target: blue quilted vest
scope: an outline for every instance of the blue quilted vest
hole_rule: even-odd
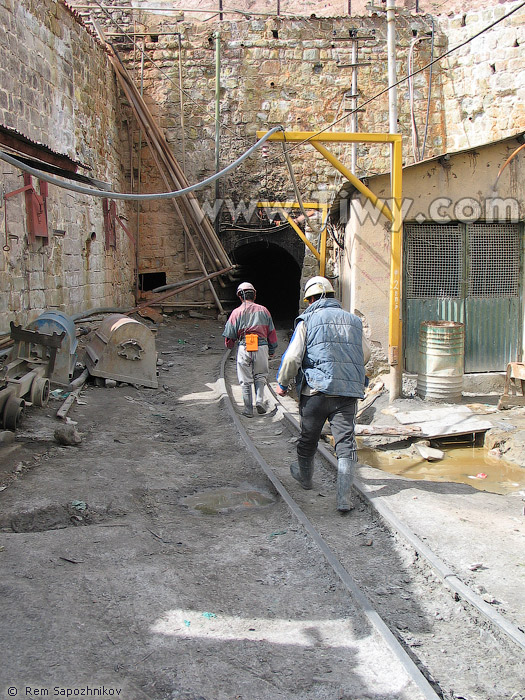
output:
[[[297,379],[297,386],[301,387],[304,380],[312,389],[325,394],[363,398],[364,394],[365,371],[362,344],[362,324],[359,318],[342,308],[340,302],[332,298],[322,298],[311,304],[296,320],[296,324],[302,320],[306,326],[306,348],[301,371]]]

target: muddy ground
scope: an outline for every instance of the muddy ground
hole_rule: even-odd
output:
[[[89,687],[118,690],[129,700],[195,700],[347,698],[415,699],[416,695],[387,663],[376,642],[370,642],[365,656],[378,652],[385,666],[372,676],[354,646],[342,641],[353,634],[358,641],[370,639],[370,632],[340,584],[244,448],[222,405],[216,385],[223,348],[222,321],[172,317],[158,327],[159,389],[125,385],[112,388],[87,386],[69,414],[83,441],[73,446],[58,445],[54,437],[61,400],[51,400],[46,408],[29,407],[13,443],[0,445],[0,588],[3,610],[0,633],[4,641],[0,671],[0,693],[21,697]],[[502,536],[509,538],[509,591],[523,590],[523,523],[519,498],[487,495],[504,525]],[[471,498],[474,490],[452,492],[447,513],[447,492],[438,486],[439,501],[432,501],[430,484],[417,492],[428,510],[425,522],[435,520],[460,518],[457,498]],[[219,488],[243,497],[226,510],[195,510],[191,497]],[[399,499],[399,482],[375,469],[362,475]],[[487,522],[487,512],[479,508],[468,511],[469,527],[482,532]],[[499,535],[493,542],[498,567],[506,568],[506,554]],[[519,598],[508,603],[515,620],[522,610]],[[322,629],[323,621],[335,621],[328,632]],[[492,583],[483,565],[485,588]],[[447,549],[449,533],[440,543]],[[407,499],[414,501],[409,485]]]

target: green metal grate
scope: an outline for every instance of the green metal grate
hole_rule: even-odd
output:
[[[478,224],[469,224],[467,228],[468,236],[468,262],[469,266],[468,289],[468,297],[483,298],[490,298],[499,296],[512,297],[519,297],[520,265],[520,245],[519,228],[517,224],[480,223]]]
[[[453,298],[460,297],[462,292],[463,250],[463,240],[462,231],[459,225],[405,224],[405,235],[406,285],[405,294],[406,298]]]

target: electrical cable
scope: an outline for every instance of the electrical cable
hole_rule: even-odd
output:
[[[203,188],[230,172],[237,167],[277,131],[284,131],[283,126],[277,126],[268,132],[235,161],[213,175],[200,182],[180,190],[162,193],[146,194],[137,194],[119,193],[106,190],[99,190],[79,186],[58,180],[41,171],[31,167],[17,159],[0,150],[0,159],[40,179],[56,186],[82,194],[110,199],[132,201],[146,201],[156,199],[165,199],[179,197]]]
[[[421,41],[430,38],[428,37],[418,37],[413,39],[410,46],[408,56],[408,67],[409,77],[408,82],[409,100],[412,134],[412,147],[414,162],[418,162],[422,160],[421,152],[419,146],[419,138],[417,126],[415,118],[414,101],[414,85],[412,77],[413,65],[413,58],[415,46]],[[429,99],[427,99],[427,128],[428,126],[428,119]]]
[[[504,15],[479,31],[464,41],[441,54],[420,68],[416,70],[410,75],[405,76],[382,90],[360,104],[355,109],[351,110],[340,118],[335,120],[325,127],[321,129],[302,141],[296,143],[290,147],[289,152],[309,142],[313,138],[327,131],[337,124],[346,119],[354,113],[395,87],[405,82],[410,78],[424,71],[466,45],[509,17],[520,10],[525,6],[525,1],[524,1]],[[272,160],[279,160],[278,157]]]
[[[334,241],[341,250],[344,250],[345,247],[344,238],[341,241],[335,233],[336,229],[334,225],[330,223],[330,224],[327,225],[327,229],[330,235],[333,239]]]
[[[243,231],[257,234],[261,233],[265,233],[276,232],[277,230],[282,231],[282,229],[290,227],[290,225],[286,220],[280,224],[260,228],[254,227],[253,228],[249,227],[238,226],[230,224],[230,225],[225,224],[221,229],[221,232],[226,231]]]
[[[433,66],[432,62],[434,57],[435,31],[434,17],[430,16],[430,20],[432,25],[431,42],[431,48],[430,57],[431,61],[429,69],[427,100],[427,106],[425,124],[425,128],[422,147],[421,150],[421,160],[424,160],[428,132],[431,97]]]
[[[309,216],[304,207],[302,199],[297,183],[293,169],[286,147],[286,136],[284,133],[284,140],[282,144],[286,162],[292,182],[297,202],[298,202],[300,210],[309,226],[316,235],[321,235],[326,227],[326,220],[323,227],[319,228],[312,223]]]

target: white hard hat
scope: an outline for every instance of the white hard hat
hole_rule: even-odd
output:
[[[236,294],[239,295],[241,292],[252,291],[255,293],[256,291],[254,287],[251,283],[247,282],[243,282],[238,286]]]
[[[304,302],[308,301],[308,298],[318,295],[324,295],[335,292],[329,280],[321,276],[316,276],[306,281],[304,292]]]

